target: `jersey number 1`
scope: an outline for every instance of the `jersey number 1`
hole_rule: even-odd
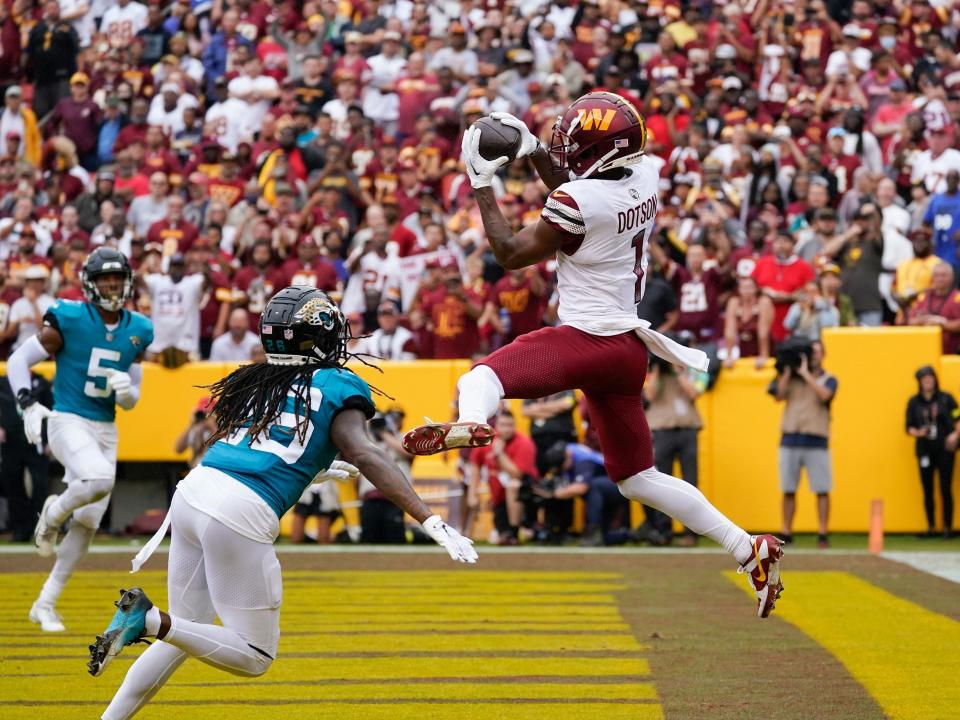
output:
[[[640,302],[643,294],[643,284],[644,270],[643,263],[646,245],[647,237],[653,226],[648,226],[642,230],[633,237],[631,245],[635,250],[635,258],[634,273],[637,278],[635,283],[634,302],[636,304]]]

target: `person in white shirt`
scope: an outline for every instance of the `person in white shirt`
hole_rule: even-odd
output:
[[[274,100],[279,96],[280,88],[275,78],[263,74],[262,62],[258,56],[253,56],[248,59],[243,68],[243,74],[230,81],[228,87],[230,95],[247,102],[248,127],[259,128]]]
[[[157,361],[160,355],[171,354],[175,360],[164,363],[176,367],[189,360],[199,359],[200,322],[200,304],[208,282],[205,275],[199,273],[185,275],[185,260],[182,254],[177,253],[170,257],[169,274],[154,273],[138,276],[151,301],[151,318],[154,324],[154,340],[147,349],[146,359]]]
[[[54,303],[54,298],[47,293],[49,271],[44,265],[33,265],[26,270],[23,277],[24,281],[23,295],[11,304],[7,327],[0,340],[16,336],[11,350],[19,348],[24,342],[38,333],[43,324],[43,316]]]
[[[174,82],[166,82],[161,87],[161,91],[152,100],[147,119],[148,124],[161,127],[166,135],[171,137],[185,128],[183,116],[184,109],[188,107],[196,108],[199,104],[197,98],[191,94],[182,91],[180,85]]]
[[[907,236],[910,230],[910,214],[906,209],[897,203],[898,199],[896,185],[894,181],[888,178],[884,178],[878,183],[876,191],[876,199],[882,214],[882,230],[892,229],[897,231],[900,235]]]
[[[449,68],[458,82],[466,82],[472,78],[476,78],[479,72],[477,53],[467,47],[467,40],[464,28],[461,23],[455,21],[448,26],[447,31],[450,41],[449,45],[441,48],[434,54],[429,63],[428,69],[435,71],[443,67]]]
[[[339,140],[345,140],[349,138],[351,131],[347,118],[349,108],[358,103],[357,96],[357,77],[348,71],[340,71],[335,75],[336,83],[336,97],[323,105],[321,111],[330,115],[333,122],[333,136]]]
[[[10,154],[7,144],[7,139],[13,135],[19,136],[20,140],[17,146],[17,155],[18,159],[24,158],[26,150],[26,143],[22,140],[26,137],[24,117],[21,111],[22,101],[22,91],[19,85],[12,85],[5,91],[4,108],[0,114],[0,156],[6,156]]]
[[[406,67],[406,60],[399,53],[401,35],[394,31],[388,31],[383,34],[382,52],[369,58],[367,62],[371,69],[371,75],[363,99],[364,114],[382,128],[386,134],[395,134],[399,112],[399,98],[396,92],[395,83]]]
[[[163,219],[167,215],[168,195],[169,184],[166,175],[162,172],[155,172],[150,177],[150,193],[136,198],[131,203],[127,212],[127,219],[137,237],[145,237],[150,227],[153,223]]]
[[[208,110],[204,118],[205,129],[203,134],[215,137],[220,144],[232,153],[236,153],[239,143],[245,141],[252,141],[255,131],[259,129],[250,125],[249,103],[231,94],[227,99],[212,105]],[[217,87],[221,84],[226,85],[226,78],[221,78],[216,81]]]
[[[417,351],[415,339],[412,332],[399,324],[400,317],[399,308],[394,300],[385,300],[379,305],[377,315],[379,327],[368,337],[362,338],[352,352],[367,354],[381,360],[387,360],[408,361],[417,359]]]
[[[213,340],[209,361],[214,362],[250,362],[253,350],[261,343],[259,337],[249,330],[249,314],[245,308],[236,308],[229,314],[227,332]]]
[[[108,8],[101,19],[100,32],[106,35],[111,47],[122,48],[128,46],[138,32],[147,26],[148,20],[148,11],[145,5],[127,0],[117,0],[115,5]]]
[[[95,27],[95,20],[88,0],[59,0],[60,14],[60,19],[71,23],[78,36],[80,48],[89,47]]]
[[[928,149],[917,155],[912,167],[911,182],[923,181],[929,193],[942,193],[946,191],[946,175],[951,170],[960,171],[960,152],[951,146],[951,134],[946,126],[938,125],[932,127],[928,126],[925,132],[925,137],[928,143]]]

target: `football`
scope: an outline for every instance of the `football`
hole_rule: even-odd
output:
[[[517,152],[520,150],[521,138],[520,132],[514,128],[485,116],[473,124],[480,129],[479,153],[485,160],[493,160],[505,155],[510,163],[515,160]]]

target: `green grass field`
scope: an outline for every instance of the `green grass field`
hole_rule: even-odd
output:
[[[723,555],[712,553],[489,553],[477,567],[454,567],[438,550],[404,554],[283,552],[284,585],[280,655],[266,676],[255,680],[232,677],[191,659],[137,717],[146,720],[266,720],[296,718],[447,718],[535,720],[773,718],[786,720],[888,718],[944,720],[958,716],[960,686],[960,586],[882,558],[840,551],[788,554],[784,566],[785,591],[773,620],[758,621],[747,585]],[[128,553],[90,555],[65,594],[60,608],[69,631],[58,635],[42,635],[25,617],[48,564],[31,555],[0,555],[0,719],[35,720],[40,713],[62,720],[98,718],[140,649],[129,649],[98,679],[86,674],[87,645],[109,620],[118,588],[139,583],[161,607],[165,602],[165,555],[159,555],[137,577],[127,574]]]

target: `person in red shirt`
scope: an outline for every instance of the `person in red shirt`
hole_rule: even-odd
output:
[[[223,203],[228,207],[233,207],[244,197],[245,184],[239,176],[239,165],[236,155],[229,152],[224,152],[221,157],[219,176],[211,178],[207,185],[207,193],[212,201],[218,201]]]
[[[943,262],[935,266],[931,273],[931,285],[929,289],[919,294],[913,304],[908,316],[908,324],[918,326],[938,326],[942,328],[942,354],[952,355],[960,351],[960,292],[954,288],[954,271],[949,263]]]
[[[68,246],[75,242],[82,243],[85,248],[89,246],[90,238],[89,234],[79,227],[79,215],[75,207],[71,205],[63,206],[60,216],[60,222],[58,227],[52,234],[54,244]]]
[[[486,468],[494,521],[499,537],[499,545],[517,545],[517,530],[523,520],[523,507],[518,498],[518,492],[525,478],[534,482],[539,478],[536,463],[536,447],[532,439],[527,436],[517,432],[515,419],[508,410],[501,410],[498,414],[495,423],[496,436],[490,445],[473,449],[469,458],[468,508],[479,507],[479,487],[481,483],[481,469]]]
[[[647,151],[656,154],[665,159],[669,158],[675,146],[679,135],[687,130],[690,122],[690,117],[677,102],[676,94],[671,93],[663,93],[659,98],[660,104],[655,113],[647,117],[646,122],[649,137]]]
[[[140,172],[147,177],[155,172],[162,172],[171,177],[171,182],[177,184],[173,177],[179,177],[181,166],[179,160],[168,148],[168,143],[161,126],[148,126],[145,136],[145,146],[144,153],[140,166]]]
[[[727,264],[735,278],[751,276],[759,259],[772,253],[772,241],[776,234],[776,228],[771,228],[764,220],[757,218],[750,223],[747,230],[748,245],[734,249],[731,253]]]
[[[362,175],[359,180],[361,192],[365,203],[369,205],[383,202],[388,195],[394,195],[399,185],[398,168],[399,150],[395,136],[384,136],[381,141],[379,151],[367,164]]]
[[[482,313],[485,298],[464,287],[463,280],[455,260],[443,272],[443,280],[438,289],[424,297],[420,307],[426,317],[431,337],[432,352],[431,357],[435,359],[446,359],[469,358],[478,352],[480,343],[478,320]]]
[[[833,127],[827,133],[827,150],[822,159],[823,167],[836,177],[836,190],[839,195],[852,188],[854,173],[861,165],[861,156],[844,153],[844,143],[847,132],[843,127]]]
[[[794,254],[795,239],[789,233],[781,232],[773,242],[773,254],[758,259],[752,275],[763,293],[772,299],[774,306],[774,318],[771,330],[771,336],[775,343],[784,340],[789,334],[782,323],[791,304],[797,299],[798,293],[807,283],[815,280],[815,274],[812,267]]]
[[[114,144],[114,150],[115,154],[137,140],[145,142],[148,128],[147,117],[149,110],[149,101],[141,97],[137,97],[131,102],[130,122],[120,130]]]
[[[226,308],[221,308],[222,327],[226,328],[226,319],[231,308],[246,306],[249,316],[251,328],[259,328],[260,317],[267,303],[274,293],[275,289],[279,289],[273,263],[273,253],[270,239],[259,239],[254,243],[250,256],[250,262],[239,270],[234,277],[233,285],[235,290],[232,304],[224,304]],[[220,321],[217,329],[221,327]]]
[[[339,279],[333,264],[321,257],[319,246],[316,239],[313,235],[303,235],[296,247],[296,258],[289,259],[282,265],[277,274],[278,286],[302,285],[315,287],[326,292],[341,290]]]
[[[183,219],[184,199],[179,195],[173,194],[168,198],[167,207],[167,214],[165,218],[152,224],[147,233],[146,238],[148,243],[158,243],[162,245],[164,257],[178,253],[186,253],[197,239],[199,235],[197,227]]]
[[[547,283],[537,267],[516,270],[510,270],[496,283],[490,291],[486,314],[501,336],[503,345],[512,341],[517,337],[543,327],[543,299],[547,292]],[[505,315],[507,320],[506,327],[503,321]]]
[[[424,108],[428,108],[433,100],[439,96],[440,90],[436,75],[425,72],[425,61],[422,53],[416,52],[409,56],[405,71],[398,79],[396,83],[396,91],[399,101],[399,110],[398,133],[402,138],[414,134],[414,126],[417,116]]]
[[[678,316],[672,331],[692,333],[695,343],[708,343],[716,340],[721,307],[720,296],[723,291],[724,279],[716,268],[703,268],[707,259],[706,247],[699,243],[690,244],[686,251],[686,267],[670,259],[659,243],[651,243],[650,248],[652,256],[660,267],[664,277],[671,285],[678,300]]]

